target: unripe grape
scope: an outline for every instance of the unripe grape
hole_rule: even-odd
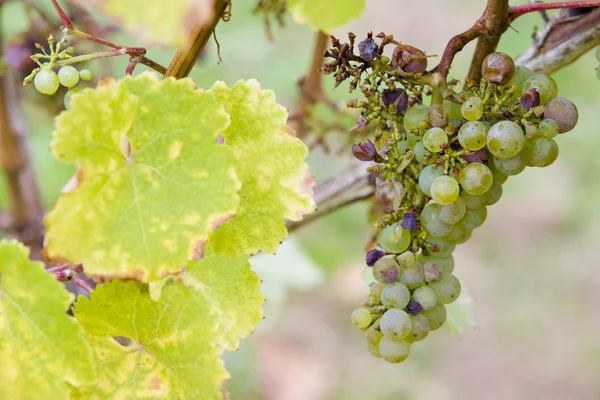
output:
[[[415,261],[415,256],[413,252],[411,251],[407,251],[397,256],[396,259],[398,263],[401,268],[408,268],[412,267]]]
[[[439,219],[443,222],[450,225],[457,223],[464,215],[466,210],[466,206],[463,199],[459,196],[455,201],[447,205],[441,206],[439,212]]]
[[[439,177],[443,176],[444,172],[444,168],[440,166],[439,168],[434,165],[428,165],[422,170],[419,176],[419,187],[426,196],[431,197],[431,187],[434,181]]]
[[[460,196],[463,200],[465,204],[467,209],[472,209],[470,210],[478,209],[484,206],[485,206],[485,200],[484,196],[476,196],[468,194],[466,191],[463,191]]]
[[[523,148],[526,139],[522,130],[519,125],[511,121],[505,120],[495,124],[489,129],[487,137],[487,143],[489,151],[496,157],[503,158],[510,158],[516,156]]]
[[[493,183],[489,190],[484,194],[485,202],[486,206],[489,206],[494,204],[498,202],[500,199],[502,195],[503,191],[502,185],[501,184],[497,182],[493,182]]]
[[[72,88],[78,83],[80,78],[79,73],[75,67],[71,66],[64,66],[59,70],[58,75],[60,83],[64,86],[68,88]]]
[[[420,217],[421,223],[424,228],[432,235],[438,237],[442,237],[449,233],[452,229],[452,225],[442,222],[439,217],[441,208],[440,204],[431,202],[423,208]]]
[[[506,182],[508,178],[508,175],[498,170],[493,164],[491,165],[488,164],[488,166],[492,172],[495,184],[496,183],[502,184]]]
[[[455,245],[448,242],[440,238],[437,238],[430,235],[425,236],[425,240],[431,247],[429,252],[432,256],[440,258],[449,257],[453,252],[455,248]]]
[[[395,283],[385,287],[382,292],[381,296],[381,300],[384,306],[389,309],[395,308],[402,309],[406,307],[411,297],[410,293],[408,289],[404,284],[400,283]]]
[[[368,351],[374,356],[381,359],[381,355],[379,351],[379,346],[380,342],[384,335],[378,330],[372,327],[367,330],[366,336],[367,346]]]
[[[419,261],[423,264],[424,269],[426,265],[430,264],[434,266],[441,272],[446,274],[451,273],[454,269],[454,259],[452,255],[448,255],[450,256],[444,257],[424,256],[420,257]]]
[[[381,301],[382,292],[386,285],[382,283],[376,282],[374,282],[370,284],[369,289],[369,299],[374,302],[377,303]]]
[[[58,89],[59,85],[59,77],[55,72],[50,69],[42,69],[35,74],[34,82],[34,86],[40,93],[48,95],[54,95]]]
[[[447,147],[448,143],[448,137],[445,131],[439,127],[435,127],[428,130],[425,134],[423,138],[423,143],[426,149],[432,152],[436,153],[440,152]]]
[[[382,316],[380,320],[380,329],[383,334],[395,340],[399,340],[405,338],[410,333],[411,327],[410,317],[404,310],[398,309],[388,309]]]
[[[550,76],[543,74],[537,74],[539,75],[534,75],[527,79],[527,81],[523,84],[522,91],[526,92],[531,89],[536,89],[539,94],[541,103],[542,105],[547,103],[558,95],[558,87],[556,83]]]
[[[427,114],[428,106],[421,104],[415,104],[406,111],[404,118],[404,126],[406,132],[410,132],[415,129],[419,128],[421,121],[427,121]]]
[[[91,80],[93,76],[91,71],[88,69],[82,69],[79,73],[81,79],[87,81]]]
[[[439,177],[434,180],[431,186],[431,197],[438,203],[442,205],[446,205],[452,203],[458,198],[459,194],[459,188],[458,183],[455,178],[450,176],[444,175]]]
[[[522,93],[522,87],[526,80],[530,78],[534,74],[531,70],[526,67],[518,64],[515,68],[515,71],[511,80],[507,83],[505,87],[509,87],[513,86],[515,87],[515,91],[511,99],[512,100],[516,99],[520,97]]]
[[[467,209],[464,217],[457,224],[467,229],[471,230],[475,229],[479,227],[484,223],[487,216],[487,209],[484,205],[480,208],[476,209]],[[482,201],[485,202],[485,198],[486,197],[482,196]]]
[[[422,73],[426,71],[428,62],[424,52],[412,46],[408,45],[400,44],[394,50],[391,61],[392,66],[401,68],[406,72]]]
[[[412,328],[408,338],[410,341],[414,342],[423,340],[428,334],[430,330],[429,322],[425,316],[420,314],[414,316],[410,315],[411,324]]]
[[[461,290],[461,286],[459,281],[454,275],[450,274],[446,274],[438,281],[430,283],[429,287],[435,291],[437,295],[437,301],[441,304],[447,304],[451,303],[457,299],[460,294]]]
[[[513,157],[505,159],[506,158],[494,158],[493,163],[497,170],[508,176],[513,176],[519,174],[526,168],[526,164],[525,160],[521,155],[522,153]]]
[[[444,106],[439,104],[434,104],[429,107],[427,112],[427,116],[429,124],[434,127],[445,127],[448,123],[448,114]]]
[[[474,96],[469,98],[462,104],[461,108],[461,112],[464,118],[469,121],[474,121],[478,120],[482,117],[484,109],[482,101],[479,97]]]
[[[413,151],[415,158],[420,164],[425,164],[425,155],[427,152],[423,143],[423,141],[420,141],[416,143],[414,148]]]
[[[486,146],[487,138],[487,133],[488,129],[482,122],[478,121],[469,121],[462,125],[459,131],[458,135],[458,139],[461,146],[467,150],[476,151],[481,149]]]
[[[459,224],[454,224],[452,230],[447,235],[442,238],[450,243],[457,244],[462,244],[467,242],[471,238],[472,234],[472,229],[466,229],[463,225]]]
[[[482,195],[490,188],[493,182],[493,176],[488,167],[483,164],[477,163],[473,163],[468,165],[460,171],[459,180],[462,187],[467,193],[474,195]]]
[[[576,126],[578,119],[578,112],[574,103],[567,99],[562,97],[557,97],[547,103],[544,109],[544,118],[556,121],[559,127],[559,133],[564,133],[570,131]]]
[[[399,254],[407,250],[411,242],[411,237],[410,230],[404,229],[399,223],[395,223],[389,225],[382,229],[378,239],[379,246],[386,252]]]
[[[379,352],[382,358],[388,362],[394,364],[399,363],[403,361],[409,356],[410,352],[410,344],[405,340],[397,341],[389,337],[385,336],[381,339],[379,346]]]
[[[481,71],[483,78],[490,82],[502,85],[508,83],[513,76],[515,71],[515,64],[511,57],[505,53],[500,52],[496,52],[488,55],[483,61]]]
[[[432,308],[436,305],[438,301],[438,297],[436,292],[430,287],[426,286],[422,286],[416,289],[415,289],[412,296],[412,300],[417,302],[421,304],[424,310],[428,310]]]
[[[540,122],[539,127],[539,131],[542,136],[548,139],[552,139],[558,135],[559,131],[559,126],[557,122],[555,120],[551,119],[545,119]]]
[[[395,260],[395,258],[392,254],[381,258],[374,264],[372,272],[374,278],[377,282],[389,284],[397,281],[399,277],[400,273],[400,268]]]
[[[371,312],[364,308],[358,308],[353,311],[351,315],[351,319],[353,324],[360,329],[363,330],[367,329],[371,325],[372,317]]]
[[[527,144],[523,152],[528,164],[537,167],[546,167],[552,164],[557,159],[559,152],[558,144],[552,139],[548,139],[541,137],[537,138],[529,139]]]
[[[438,329],[443,325],[446,320],[447,314],[446,308],[443,304],[438,304],[433,308],[429,310],[423,311],[423,315],[427,318],[430,328],[430,332]]]
[[[424,274],[422,264],[415,262],[412,267],[408,268],[402,269],[400,277],[400,282],[408,288],[412,290],[417,288],[423,284],[424,278]]]

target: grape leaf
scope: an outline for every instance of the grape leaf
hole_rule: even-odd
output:
[[[209,23],[213,15],[213,0],[171,0],[167,1],[161,0],[79,0],[86,5],[103,11],[110,16],[116,18],[121,21],[119,25],[132,32],[143,40],[151,44],[161,44],[173,46],[181,46],[187,38],[189,31],[196,25]]]
[[[181,269],[199,245],[207,239],[209,231],[234,214],[239,201],[236,193],[240,186],[234,171],[235,160],[229,147],[215,143],[216,136],[228,127],[229,117],[212,94],[196,90],[191,80],[157,80],[153,74],[147,73],[140,76],[106,84],[94,90],[85,90],[73,98],[70,110],[58,115],[52,143],[53,154],[61,161],[81,166],[76,179],[63,193],[46,219],[47,233],[46,254],[52,259],[64,259],[74,263],[83,263],[88,274],[137,278],[143,281],[152,280]]]
[[[29,261],[29,252],[22,244],[2,240],[0,244],[0,398],[13,400],[48,399],[66,399],[69,392],[68,385],[77,386],[94,381],[95,375],[92,350],[84,338],[84,332],[74,319],[66,315],[73,298],[53,276],[45,271],[42,263]]]
[[[257,80],[241,81],[229,88],[222,82],[217,82],[210,90],[231,116],[231,124],[223,134],[225,143],[233,149],[237,161],[236,172],[243,185],[239,193],[241,201],[235,218],[227,221],[210,235],[209,244],[214,254],[236,257],[242,254],[254,254],[261,250],[273,254],[277,246],[287,235],[284,219],[298,220],[305,214],[315,209],[311,188],[314,181],[304,160],[309,151],[299,139],[292,136],[285,124],[287,120],[287,110],[276,102],[274,91],[261,90]]]
[[[115,280],[100,286],[91,295],[90,299],[80,298],[74,309],[75,317],[92,337],[99,367],[98,383],[74,391],[74,398],[95,399],[118,398],[128,399],[155,398],[200,399],[205,400],[222,399],[221,385],[228,375],[219,357],[222,351],[217,344],[222,344],[218,331],[219,315],[213,311],[212,301],[197,291],[174,281],[164,284],[158,301],[153,301],[149,295],[148,285],[134,281],[126,282]],[[112,337],[128,338],[132,341],[130,346],[118,346]]]
[[[314,31],[322,31],[329,33],[338,28],[346,25],[350,19],[360,17],[366,5],[366,0],[331,0],[327,1],[317,0],[288,0],[288,6],[297,21],[301,23],[307,21],[310,27]]]
[[[240,339],[253,331],[255,325],[263,319],[263,313],[262,306],[265,300],[260,291],[261,281],[252,270],[247,256],[242,256],[234,259],[218,256],[210,256],[198,261],[193,261],[188,264],[187,272],[184,276],[185,284],[198,290],[214,301],[214,307],[221,311],[221,318],[220,329],[224,334],[227,350],[237,350]]]

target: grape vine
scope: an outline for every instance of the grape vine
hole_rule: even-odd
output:
[[[446,324],[448,305],[458,300],[462,290],[452,254],[456,246],[466,242],[487,217],[487,208],[500,201],[506,180],[530,167],[549,167],[559,156],[558,138],[574,129],[579,119],[576,104],[559,95],[559,87],[547,71],[569,63],[600,41],[597,25],[581,22],[598,12],[599,0],[509,6],[508,0],[489,0],[482,16],[466,31],[450,39],[436,67],[431,65],[437,57],[383,32],[341,39],[329,34],[361,16],[367,0],[256,0],[251,9],[263,21],[268,39],[277,40],[273,23],[284,29],[288,14],[317,33],[310,72],[299,82],[300,96],[290,115],[271,92],[252,78],[228,85],[220,81],[202,89],[188,76],[220,22],[234,18],[233,0],[156,2],[152,4],[135,0],[83,1],[78,5],[48,0],[63,25],[55,27],[42,7],[22,2],[45,20],[44,43],[36,43],[30,56],[24,44],[40,37],[37,30],[7,50],[7,66],[48,101],[58,98],[61,111],[55,118],[51,144],[52,156],[77,170],[41,223],[43,210],[25,146],[10,121],[8,90],[0,81],[0,151],[11,200],[7,223],[0,217],[0,226],[13,240],[0,240],[0,360],[0,398],[103,399],[107,398],[222,399],[228,373],[220,356],[235,349],[263,318],[261,282],[248,261],[259,252],[273,254],[292,229],[357,200],[371,199],[375,221],[365,260],[373,278],[366,301],[351,313],[350,322],[365,333],[368,352],[392,364],[407,360],[412,346]],[[513,20],[528,13],[558,8],[577,10],[562,24],[551,25],[534,44],[526,59],[546,64],[530,68],[495,48]],[[305,159],[317,144],[328,150],[327,138],[334,131],[350,131],[343,143],[361,138],[346,151],[367,165],[352,169],[316,186]],[[179,47],[167,68],[147,57],[146,47],[128,47],[104,38],[106,31],[91,23],[88,12],[103,13],[108,20],[142,36],[142,41]],[[468,75],[462,82],[447,78],[456,54],[474,39],[478,42]],[[344,109],[324,94],[321,75],[333,76],[335,88],[346,85],[355,96]],[[123,56],[128,60],[123,77],[107,78],[88,65],[99,60]],[[315,109],[320,102],[335,116],[333,124],[320,119]],[[559,61],[538,60],[568,44]],[[575,26],[573,36],[556,39],[570,22]],[[82,294],[73,298],[64,288],[67,281]],[[105,50],[88,52],[87,43],[103,46]],[[134,74],[139,63],[153,70]],[[309,147],[309,135],[318,137]]]

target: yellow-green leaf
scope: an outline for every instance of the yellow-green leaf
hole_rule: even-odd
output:
[[[90,299],[81,299],[75,304],[74,315],[92,338],[98,364],[98,383],[75,390],[73,397],[88,400],[103,400],[108,398],[125,399],[198,399],[205,400],[222,399],[221,386],[228,375],[219,357],[222,351],[219,347],[220,340],[218,331],[219,315],[213,311],[212,301],[199,292],[174,281],[164,284],[158,301],[153,301],[149,295],[148,285],[133,281],[126,283],[116,280],[100,286],[91,295]],[[121,337],[131,341],[128,346],[118,345],[112,337]]]
[[[73,298],[53,276],[45,271],[42,263],[29,261],[29,252],[21,243],[0,241],[0,399],[15,400],[50,399],[67,399],[70,385],[75,387],[95,380],[95,373],[92,350],[84,338],[84,332],[74,319],[66,315]]]
[[[127,277],[148,281],[180,270],[207,238],[209,231],[234,214],[239,201],[236,193],[240,186],[234,171],[236,161],[229,147],[215,143],[216,138],[229,125],[229,116],[211,93],[196,90],[192,81],[187,79],[158,81],[153,74],[147,73],[140,76],[106,84],[94,90],[86,89],[73,99],[70,110],[58,115],[51,150],[60,161],[80,166],[76,179],[70,183],[46,218],[47,234],[47,255],[53,259],[65,259],[75,263],[83,263],[87,274]]]
[[[232,259],[220,256],[210,256],[201,260],[190,262],[184,278],[185,284],[198,290],[214,301],[214,307],[221,311],[220,331],[224,336],[225,345],[229,351],[237,349],[240,339],[254,331],[254,326],[263,319],[263,313],[262,306],[264,302],[264,298],[260,291],[261,281],[252,270],[247,255]]]
[[[360,17],[366,5],[366,0],[330,0],[326,1],[318,0],[288,0],[288,7],[298,22],[307,22],[312,30],[317,31],[322,31],[329,33],[336,29],[346,25],[351,19]]]
[[[288,235],[284,219],[299,220],[305,214],[314,210],[311,187],[313,181],[304,159],[308,153],[307,147],[298,139],[292,135],[286,125],[287,115],[285,108],[277,103],[273,91],[261,90],[259,83],[254,80],[239,82],[229,89],[223,82],[216,83],[210,90],[231,116],[231,124],[223,134],[226,144],[232,148],[237,162],[236,173],[242,183],[240,193],[240,204],[235,218],[226,222],[210,235],[209,244],[215,254],[236,257],[243,254],[254,254],[261,250],[273,254],[278,244]]]

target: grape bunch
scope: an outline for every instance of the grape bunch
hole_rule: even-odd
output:
[[[358,45],[359,54],[354,54],[354,36],[350,35],[351,42],[343,45],[337,42],[329,53],[336,60],[323,68],[325,73],[335,73],[338,83],[351,78],[350,90],[360,89],[366,99],[352,101],[348,105],[363,108],[357,123],[377,125],[373,139],[353,146],[352,151],[357,159],[376,163],[369,170],[377,174],[380,187],[392,194],[376,226],[376,245],[366,254],[366,263],[371,269],[375,282],[370,285],[368,300],[351,314],[352,323],[366,333],[367,347],[370,353],[391,363],[400,363],[408,357],[411,346],[442,326],[446,319],[446,305],[455,301],[461,293],[461,283],[454,274],[453,252],[456,246],[469,240],[473,231],[485,222],[488,207],[498,202],[502,195],[502,184],[511,176],[521,173],[528,167],[548,167],[558,156],[557,135],[573,130],[578,118],[577,108],[569,99],[559,97],[556,82],[547,75],[534,73],[524,66],[517,66],[506,53],[492,53],[483,61],[481,82],[469,82],[460,93],[447,88],[442,98],[432,92],[432,106],[423,105],[423,97],[429,84],[426,53],[410,46],[397,45],[391,60],[382,55],[383,45],[375,43],[371,35]],[[394,43],[393,38],[380,33],[382,43]]]

